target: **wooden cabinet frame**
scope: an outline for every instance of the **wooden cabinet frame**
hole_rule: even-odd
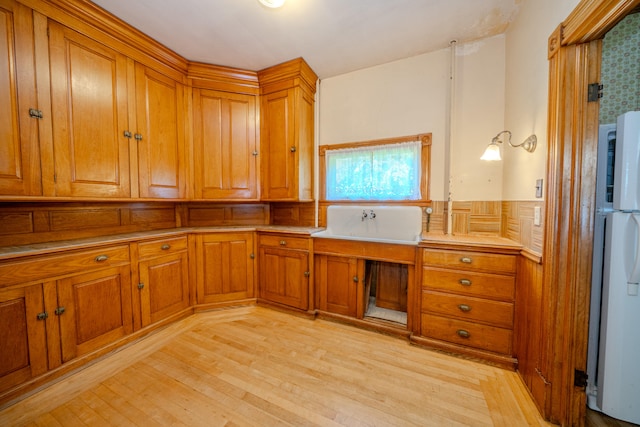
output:
[[[542,338],[525,357],[538,360],[536,370],[541,391],[534,387],[533,395],[546,418],[563,425],[583,425],[587,401],[584,388],[574,386],[575,370],[586,370],[591,268],[591,260],[594,222],[597,143],[599,104],[586,102],[587,84],[597,82],[600,74],[601,38],[618,22],[639,4],[639,0],[618,1],[598,0],[583,0],[549,38],[549,58],[550,62],[547,179],[546,202],[547,221],[545,229],[541,305],[542,313],[537,324],[528,325],[536,337],[540,329]]]

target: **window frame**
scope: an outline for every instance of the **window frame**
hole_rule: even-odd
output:
[[[430,168],[432,133],[426,133],[424,134],[412,135],[400,137],[357,142],[344,143],[331,145],[325,145],[319,146],[319,180],[320,188],[319,201],[334,204],[362,203],[371,204],[401,204],[420,205],[431,202],[429,192]],[[361,148],[384,145],[389,145],[414,141],[421,141],[421,165],[420,190],[421,198],[414,200],[368,200],[364,199],[358,200],[347,199],[337,200],[326,200],[326,152],[332,150]]]

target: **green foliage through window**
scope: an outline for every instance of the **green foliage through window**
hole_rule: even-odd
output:
[[[421,149],[422,145],[420,141],[409,142],[353,148],[326,150],[326,200],[417,200],[421,199],[420,190],[421,164]]]

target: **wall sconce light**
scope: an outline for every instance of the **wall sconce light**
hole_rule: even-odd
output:
[[[537,144],[537,138],[535,134],[530,136],[521,143],[519,144],[513,144],[511,141],[511,131],[505,130],[497,134],[492,140],[485,150],[483,155],[481,156],[481,160],[493,161],[497,160],[501,160],[500,147],[498,144],[505,142],[499,138],[504,134],[508,135],[507,141],[510,146],[514,147],[521,147],[530,153],[534,152]]]
[[[272,8],[278,8],[284,5],[285,1],[286,0],[258,0],[260,3],[267,7]]]

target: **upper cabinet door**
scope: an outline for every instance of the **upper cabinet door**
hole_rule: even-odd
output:
[[[136,109],[137,131],[135,135],[138,146],[138,165],[139,197],[144,198],[184,198],[186,193],[185,128],[185,109],[183,85],[140,64],[136,64]]]
[[[42,195],[38,134],[38,119],[30,117],[29,109],[37,109],[34,60],[33,20],[31,10],[11,0],[0,0],[0,103],[3,107],[0,117],[0,195],[28,196],[29,195]]]
[[[53,118],[55,177],[56,195],[78,197],[130,197],[129,140],[124,134],[128,129],[127,78],[127,58],[113,50],[55,22],[50,21],[49,30],[51,81],[51,98]]]
[[[258,151],[256,143],[256,97],[251,95],[235,94],[202,89],[194,89],[193,94],[194,134],[194,169],[195,197],[205,199],[245,200],[250,199],[257,199],[257,177]]]
[[[267,200],[297,200],[297,162],[298,150],[295,129],[296,112],[295,107],[295,88],[281,91],[264,95],[262,99],[262,130],[261,134],[263,158],[262,181],[262,199]]]

